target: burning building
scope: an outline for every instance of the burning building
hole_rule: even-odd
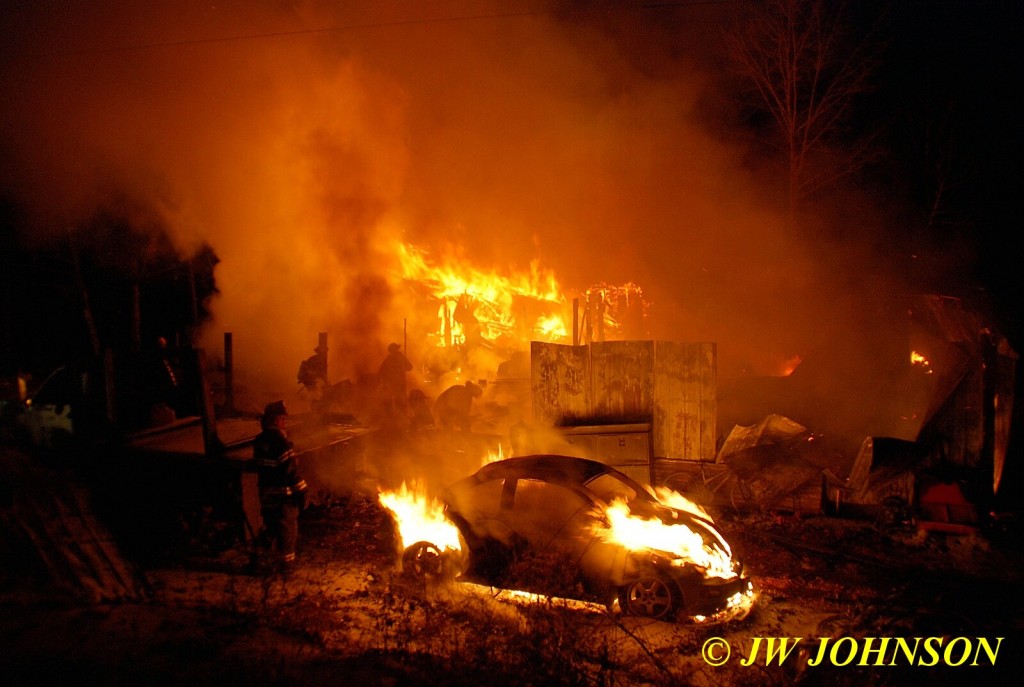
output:
[[[414,313],[414,343],[431,358],[442,356],[463,366],[477,360],[490,362],[489,369],[480,370],[482,376],[493,375],[497,366],[517,353],[527,352],[532,341],[575,344],[643,337],[647,306],[640,286],[630,283],[618,286],[599,284],[575,291],[562,287],[552,270],[542,268],[535,259],[524,272],[480,270],[462,256],[450,255],[435,260],[424,250],[402,245],[395,249],[401,257],[401,271],[398,276],[411,294],[410,310]]]

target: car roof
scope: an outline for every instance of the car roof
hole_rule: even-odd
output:
[[[467,479],[476,483],[500,478],[510,474],[542,479],[557,484],[583,485],[601,474],[612,473],[631,483],[635,481],[609,465],[595,460],[577,457],[553,454],[538,454],[510,458],[490,463],[481,468]]]
[[[644,486],[610,465],[591,459],[553,454],[538,454],[511,458],[490,463],[482,467],[475,473],[452,484],[442,495],[442,500],[449,504],[453,503],[457,494],[491,480],[502,479],[514,474],[518,478],[540,479],[557,485],[580,488],[593,493],[588,484],[591,480],[603,474],[612,474],[636,489],[635,497],[638,501],[656,505],[676,514],[676,521],[689,524],[698,523],[716,538],[722,539],[712,521],[693,512],[665,506]]]

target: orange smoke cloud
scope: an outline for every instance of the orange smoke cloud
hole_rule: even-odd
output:
[[[776,365],[806,342],[818,316],[844,309],[809,247],[788,231],[745,164],[745,150],[709,132],[700,105],[714,81],[701,65],[709,24],[680,22],[673,32],[652,8],[626,7],[622,14],[562,15],[541,4],[474,3],[470,14],[461,3],[303,3],[290,7],[229,3],[179,3],[156,10],[71,3],[58,18],[26,8],[13,15],[1,87],[19,96],[0,110],[8,170],[4,187],[34,208],[38,227],[62,230],[88,216],[112,188],[126,190],[153,207],[184,254],[205,240],[218,255],[218,298],[200,344],[219,352],[223,332],[233,331],[238,374],[269,390],[295,390],[294,370],[323,330],[330,334],[332,378],[374,370],[388,341],[399,341],[420,307],[402,287],[393,244],[460,245],[473,268],[527,273],[536,259],[565,286],[636,282],[652,303],[652,336],[677,340],[718,341],[721,359]]]

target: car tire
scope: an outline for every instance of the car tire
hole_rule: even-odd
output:
[[[637,578],[621,588],[619,594],[620,607],[625,614],[663,620],[673,619],[681,607],[682,599],[678,586],[668,578],[654,571],[643,573]]]
[[[444,555],[436,545],[426,541],[420,541],[406,548],[402,556],[403,572],[416,578],[424,578],[439,577],[444,573],[445,567]]]

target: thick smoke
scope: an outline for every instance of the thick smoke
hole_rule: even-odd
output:
[[[0,112],[6,189],[33,210],[35,238],[84,222],[114,189],[135,195],[162,217],[184,255],[205,240],[219,257],[214,318],[199,344],[218,352],[224,331],[233,333],[239,378],[274,393],[295,389],[294,370],[316,345],[318,332],[329,332],[333,379],[375,370],[389,341],[401,341],[423,310],[395,278],[395,240],[434,250],[456,244],[477,267],[523,273],[537,259],[568,288],[636,282],[651,302],[650,335],[659,339],[718,342],[721,368],[772,374],[840,328],[852,301],[841,295],[858,286],[857,265],[822,259],[822,249],[794,234],[751,168],[744,148],[709,128],[702,105],[714,83],[706,58],[722,8],[657,8],[616,4],[576,15],[542,3],[460,3],[176,2],[142,7],[79,1],[61,9],[28,7],[13,12],[3,44],[5,104]],[[411,357],[424,343],[409,339]]]

